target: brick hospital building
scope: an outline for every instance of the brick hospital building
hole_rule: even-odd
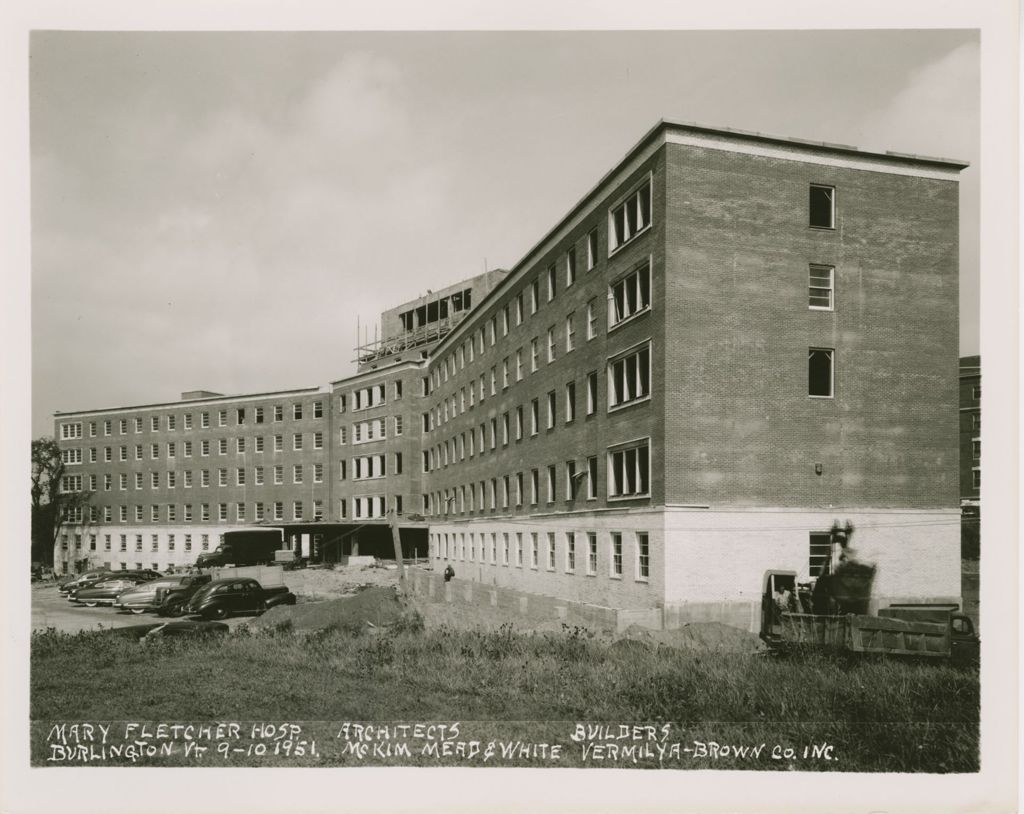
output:
[[[68,465],[68,488],[94,491],[91,514],[68,526],[55,551],[58,564],[83,558],[122,567],[186,564],[228,528],[275,524],[306,557],[388,550],[387,512],[398,517],[404,545],[474,582],[613,608],[661,608],[681,619],[714,617],[749,625],[767,568],[815,575],[828,552],[828,531],[834,520],[854,522],[856,554],[877,565],[875,601],[959,601],[958,362],[958,177],[964,163],[661,121],[510,270],[489,273],[384,312],[380,340],[357,349],[358,373],[320,388],[243,396],[187,392],[179,403],[56,414],[56,428]]]

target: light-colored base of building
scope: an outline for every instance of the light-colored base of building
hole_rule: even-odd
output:
[[[636,611],[637,619],[624,623],[669,630],[694,622],[717,622],[752,631],[758,629],[763,577],[768,570],[794,570],[802,580],[810,577],[810,534],[828,532],[834,521],[855,525],[851,546],[857,558],[877,566],[870,610],[897,604],[961,605],[959,510],[832,509],[825,511],[782,508],[718,509],[668,507],[652,510],[580,513],[430,523],[431,564],[438,573],[451,564],[460,583],[517,591],[535,606],[541,598],[616,612],[613,628],[623,630],[624,611]],[[637,538],[645,534],[649,548],[646,577],[640,578]],[[613,534],[622,540],[621,569],[613,563]],[[575,541],[575,561],[570,569],[568,541]],[[590,558],[590,534],[596,539],[597,561]],[[553,569],[548,554],[549,541],[554,541]],[[537,559],[532,558],[534,534],[537,538]],[[506,534],[510,545],[507,562],[504,548]]]

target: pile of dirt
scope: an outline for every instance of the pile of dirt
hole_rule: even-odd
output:
[[[398,583],[398,571],[374,565],[361,565],[359,566],[338,566],[334,568],[311,568],[285,572],[284,581],[288,588],[298,596],[300,602],[315,601],[353,595],[369,586],[391,587]]]
[[[407,612],[393,587],[370,587],[354,595],[331,600],[287,606],[279,606],[272,608],[254,621],[253,626],[259,628],[290,624],[293,630],[304,631],[331,629],[354,630],[364,628],[380,628],[389,626],[399,620]]]
[[[748,653],[761,649],[763,644],[756,634],[731,626],[716,622],[694,622],[672,630],[651,630],[632,625],[623,634],[626,638],[633,639],[655,645],[663,645],[676,648],[701,652],[731,652]]]

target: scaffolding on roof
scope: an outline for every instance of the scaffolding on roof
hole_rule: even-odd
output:
[[[442,319],[408,331],[355,347],[357,364],[365,364],[412,349],[437,343],[453,330],[470,311],[457,311]]]

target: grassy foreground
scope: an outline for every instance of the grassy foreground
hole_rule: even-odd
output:
[[[784,659],[728,653],[696,653],[626,641],[608,643],[576,627],[557,634],[519,635],[509,626],[498,632],[424,631],[408,625],[374,636],[336,630],[299,637],[285,629],[255,634],[244,627],[225,638],[207,641],[169,640],[143,644],[104,632],[69,635],[50,632],[34,635],[31,660],[32,764],[37,765],[337,766],[342,765],[564,766],[959,772],[979,769],[979,685],[977,673],[936,665],[806,655]],[[106,725],[103,729],[70,728],[72,724]]]

